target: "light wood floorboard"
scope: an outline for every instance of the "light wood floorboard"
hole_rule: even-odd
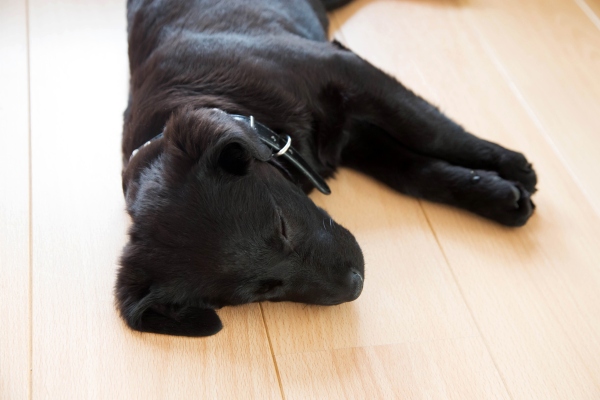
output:
[[[29,397],[30,359],[30,320],[29,199],[29,139],[27,33],[26,4],[21,0],[3,0],[0,4],[0,124],[1,128],[0,133],[0,398],[23,399]]]

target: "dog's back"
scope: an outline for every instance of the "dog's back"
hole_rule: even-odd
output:
[[[128,5],[129,55],[131,68],[134,69],[144,61],[154,49],[174,35],[181,34],[184,30],[186,34],[269,35],[291,34],[313,40],[323,41],[327,39],[326,34],[328,23],[325,9],[330,9],[350,1],[290,0],[230,0],[226,1],[212,0],[181,1],[175,2],[168,0],[129,0]],[[141,43],[145,45],[136,46]]]
[[[294,60],[302,61],[328,50],[326,9],[344,4],[350,0],[323,2],[319,0],[230,0],[226,1],[212,0],[180,1],[156,0],[129,0],[128,7],[129,51],[131,82],[129,105],[125,115],[123,150],[125,166],[131,151],[160,132],[171,113],[183,104],[191,104],[195,107],[215,107],[247,113],[250,109],[273,129],[281,128],[277,121],[267,121],[272,116],[286,115],[287,131],[298,132],[297,140],[303,140],[300,136],[311,127],[305,125],[306,115],[312,112],[307,106],[305,96],[297,96],[297,88],[310,81],[299,76],[302,70]]]

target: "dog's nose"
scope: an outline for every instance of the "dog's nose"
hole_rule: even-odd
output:
[[[364,282],[363,276],[356,270],[352,269],[350,273],[351,285],[353,289],[352,295],[350,300],[348,301],[353,301],[359,297],[362,291]]]
[[[338,281],[339,286],[335,289],[334,294],[329,296],[319,304],[328,305],[338,305],[347,302],[355,301],[361,294],[363,287],[363,282],[364,280],[362,274],[353,268],[344,277],[342,281]]]

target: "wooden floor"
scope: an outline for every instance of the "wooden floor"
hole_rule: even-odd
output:
[[[402,196],[355,172],[342,171],[332,184],[333,196],[311,196],[357,236],[366,256],[366,287],[358,301],[332,308],[285,304],[255,304],[218,311],[226,327],[219,335],[201,340],[134,333],[125,327],[114,310],[112,291],[118,259],[128,224],[120,183],[120,134],[128,80],[124,0],[0,0],[0,399],[308,399],[600,399],[600,42],[600,0],[406,0],[358,1],[332,15],[332,35],[436,104],[472,132],[525,153],[533,161],[540,178],[536,214],[524,229],[507,229],[460,211]]]

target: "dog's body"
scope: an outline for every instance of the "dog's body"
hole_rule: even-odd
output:
[[[270,158],[270,150],[261,144],[251,126],[232,118],[232,114],[251,116],[279,134],[290,136],[294,147],[317,173],[329,178],[340,164],[366,173],[403,193],[460,207],[509,226],[523,226],[534,209],[529,197],[536,185],[536,176],[524,156],[473,136],[422,99],[338,43],[327,41],[325,5],[318,0],[129,0],[128,9],[131,85],[129,106],[125,114],[123,142],[124,169],[123,183],[128,209],[133,222],[117,283],[117,298],[123,317],[132,328],[143,331],[192,336],[212,335],[222,327],[213,308],[262,300],[333,304],[355,299],[362,289],[365,261],[352,235],[304,196],[312,187],[311,182],[287,162]],[[134,150],[164,130],[164,134],[131,157]],[[325,1],[330,9],[349,1]]]

